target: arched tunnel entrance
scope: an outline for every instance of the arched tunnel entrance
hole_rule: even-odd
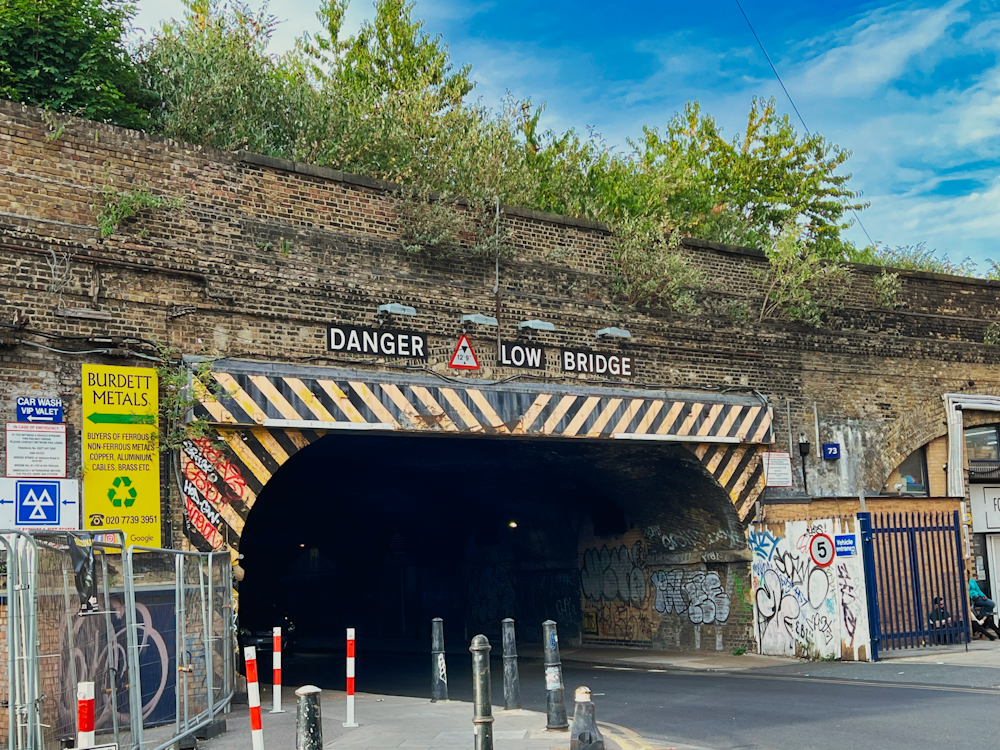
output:
[[[443,617],[449,646],[465,644],[478,632],[497,637],[503,617],[516,619],[519,643],[539,643],[543,619],[558,621],[561,642],[716,650],[747,642],[751,631],[743,600],[749,566],[743,529],[729,496],[684,446],[663,442],[332,432],[292,456],[265,486],[248,517],[241,545],[246,576],[240,587],[240,626],[251,629],[269,628],[286,616],[295,624],[298,649],[342,649],[344,629],[353,626],[367,647],[428,652],[432,617]]]

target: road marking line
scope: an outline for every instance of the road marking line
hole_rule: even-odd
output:
[[[842,685],[856,685],[889,688],[996,695],[1000,693],[1000,688],[979,688],[956,686],[930,685],[876,681],[773,675],[741,674],[719,670],[705,671],[686,670],[681,667],[673,670],[661,669],[642,669],[604,665],[591,665],[591,668],[618,671],[645,671],[649,673],[659,673],[686,676],[711,676],[741,679],[804,682],[813,682],[821,684]]]

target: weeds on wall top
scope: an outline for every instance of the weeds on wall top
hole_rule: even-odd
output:
[[[897,300],[901,287],[901,283],[898,271],[891,273],[886,269],[883,269],[882,272],[873,279],[873,285],[876,304],[880,307],[888,309],[894,309],[901,304]]]
[[[798,226],[789,221],[765,251],[769,262],[765,268],[755,269],[754,273],[765,289],[758,317],[758,323],[770,319],[800,322],[819,328],[824,312],[841,305],[851,274],[850,269],[841,263],[824,259],[803,241]]]
[[[514,253],[510,231],[495,199],[465,198],[460,206],[457,197],[448,193],[437,193],[423,187],[405,187],[396,192],[399,237],[404,249],[412,253],[424,253],[432,257],[446,256],[462,245],[463,239],[472,241],[468,248],[473,254],[491,258],[513,257]]]
[[[154,194],[144,187],[120,191],[106,185],[100,193],[99,204],[95,206],[97,222],[103,237],[113,236],[123,222],[143,209],[165,210],[163,209],[178,210],[183,207],[183,200]]]
[[[664,221],[628,218],[618,223],[613,230],[612,253],[615,264],[615,273],[611,288],[630,305],[648,307],[661,307],[685,313],[693,313],[697,308],[697,293],[703,285],[703,275],[685,256],[681,247],[681,234]]]

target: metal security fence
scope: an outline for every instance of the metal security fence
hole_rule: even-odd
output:
[[[962,550],[962,531],[959,513],[955,512],[859,514],[862,523],[866,573],[869,583],[869,610],[873,627],[873,642],[879,650],[927,647],[944,644],[967,644],[970,639],[970,620],[964,573],[964,558]]]
[[[115,741],[122,750],[163,750],[211,721],[220,712],[227,709],[233,693],[232,571],[228,552],[202,554],[160,549],[131,547],[123,551],[121,532],[40,534],[0,531],[7,597],[0,604],[0,653],[7,658],[8,676],[0,679],[0,687],[8,709],[0,719],[0,745],[12,750],[46,750],[75,745],[77,726],[76,687],[79,681],[95,683],[95,725],[98,744]]]

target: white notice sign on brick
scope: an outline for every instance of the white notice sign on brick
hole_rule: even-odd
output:
[[[66,474],[66,424],[14,423],[6,424],[6,476],[13,478],[64,478]]]
[[[793,487],[793,478],[790,453],[785,452],[764,452],[762,458],[766,487]]]

